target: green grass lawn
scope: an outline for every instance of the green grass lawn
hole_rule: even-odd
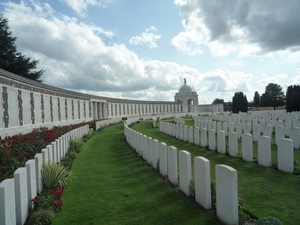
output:
[[[179,150],[186,150],[191,153],[192,157],[198,156],[202,156],[210,160],[211,170],[211,175],[212,179],[215,179],[215,164],[223,164],[228,165],[234,168],[238,171],[238,189],[239,195],[243,197],[246,201],[246,209],[257,217],[274,216],[281,220],[283,224],[294,225],[300,224],[299,201],[300,203],[300,176],[288,174],[271,168],[267,168],[257,165],[257,162],[252,163],[246,162],[239,158],[235,158],[228,155],[219,154],[215,152],[171,137],[159,132],[159,128],[152,128],[152,124],[149,120],[135,125],[133,129],[161,142],[165,142],[169,146],[174,146]],[[295,155],[299,158],[299,150],[295,150]],[[192,125],[193,123],[188,119],[187,124]]]
[[[170,187],[139,158],[127,145],[122,138],[123,132],[123,124],[117,124],[98,132],[86,143],[85,148],[77,157],[72,168],[73,174],[72,179],[64,190],[63,194],[64,204],[62,210],[57,213],[52,223],[53,225],[84,224],[131,224],[129,225],[154,224],[216,224],[216,222],[207,216],[192,204],[184,199]]]

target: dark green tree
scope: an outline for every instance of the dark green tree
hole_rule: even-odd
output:
[[[284,105],[285,101],[284,91],[283,93],[282,88],[280,85],[274,83],[270,83],[266,86],[264,94],[262,94],[260,104],[260,106],[272,106],[274,109],[275,111],[276,107]]]
[[[260,101],[260,96],[258,92],[256,91],[255,90],[253,101],[253,105],[257,108],[258,108]]]
[[[246,112],[248,111],[248,103],[246,95],[243,94],[243,92],[236,92],[234,96],[233,95],[232,104],[232,111],[233,113]]]
[[[22,53],[18,52],[15,44],[16,38],[12,36],[12,34],[9,30],[8,23],[8,19],[4,18],[2,13],[0,15],[0,68],[16,74],[27,78],[41,82],[40,78],[43,74],[44,70],[37,70],[36,68],[39,61],[37,60],[33,60],[29,57],[24,56]]]
[[[300,111],[300,85],[290,85],[292,86],[288,86],[286,93],[286,110],[287,112]]]

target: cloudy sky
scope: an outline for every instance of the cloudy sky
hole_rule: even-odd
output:
[[[199,95],[199,104],[211,103],[215,98],[220,98],[230,102],[235,92],[241,91],[247,95],[248,101],[252,100],[255,90],[262,94],[268,82],[282,85],[284,92],[289,85],[300,84],[300,0],[274,0],[270,1],[252,0],[109,0],[47,0],[43,1],[29,0],[20,1],[14,0],[1,0],[0,10],[9,21],[9,27],[15,37],[18,50],[27,56],[40,60],[39,69],[44,69],[43,82],[53,86],[102,96],[133,99],[173,101],[175,94],[183,84],[183,79],[186,78],[187,82]]]

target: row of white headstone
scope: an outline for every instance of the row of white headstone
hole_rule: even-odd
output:
[[[41,168],[44,163],[57,163],[67,154],[69,146],[70,139],[75,138],[82,138],[89,130],[89,125],[86,125],[73,130],[63,135],[49,145],[42,149],[41,153],[37,153],[34,158],[27,161],[25,167],[21,167],[16,170],[13,178],[6,179],[0,183],[0,225],[23,225],[33,207],[31,200],[41,192],[43,188],[41,177]]]
[[[221,128],[221,122],[218,122],[217,134],[215,129],[207,129],[211,126],[208,124],[215,124],[215,121],[208,122],[203,120],[201,123],[202,128],[195,127],[169,123],[160,121],[160,131],[181,140],[204,147],[208,146],[210,150],[216,150],[222,154],[226,154],[226,130],[229,135],[228,141],[229,155],[237,158],[239,154],[238,143],[238,139],[242,138],[242,158],[246,161],[253,162],[253,142],[254,140],[258,142],[258,164],[262,166],[270,167],[272,162],[271,149],[271,133],[268,125],[265,125],[264,136],[260,136],[260,125],[254,124],[253,137],[250,133],[251,128],[246,128],[242,134],[241,129],[240,122],[235,128],[234,123],[229,123],[233,126],[229,126],[229,132],[227,128],[227,122],[223,122],[223,131]],[[278,152],[278,169],[291,174],[294,170],[294,140],[284,138],[284,126],[276,126],[276,140]],[[293,131],[295,131],[299,132],[299,128],[293,128]],[[267,131],[270,136],[266,136]],[[233,132],[234,128],[237,132]],[[244,124],[250,126],[249,124]]]
[[[242,133],[251,134],[252,130],[253,137],[253,141],[257,142],[258,138],[262,132],[263,136],[272,137],[272,133],[275,127],[276,141],[276,145],[278,140],[287,136],[293,140],[293,144],[294,148],[299,149],[300,147],[300,128],[299,130],[300,124],[297,117],[292,120],[286,120],[284,123],[281,119],[273,123],[269,121],[267,122],[263,119],[259,120],[255,119],[251,120],[245,119],[235,121],[231,118],[230,120],[221,122],[221,121],[217,122],[212,120],[208,120],[207,118],[193,117],[195,126],[200,128],[198,129],[205,128],[208,130],[213,129],[217,132],[222,129],[227,137],[230,132],[236,132],[239,138],[241,138]],[[185,124],[180,123],[181,126]],[[174,121],[178,120],[174,118]]]
[[[137,153],[141,157],[150,165],[158,170],[162,176],[167,176],[169,181],[174,185],[178,185],[182,192],[189,196],[191,195],[189,186],[192,178],[191,155],[188,151],[184,150],[178,151],[176,147],[172,146],[168,146],[164,143],[130,129],[125,123],[124,126],[124,133],[128,143]],[[238,224],[238,200],[237,171],[233,168],[226,165],[216,165],[216,210],[218,218],[226,224]],[[211,189],[210,166],[210,161],[203,157],[195,157],[194,160],[195,196],[195,200],[205,208],[210,210],[211,206]]]

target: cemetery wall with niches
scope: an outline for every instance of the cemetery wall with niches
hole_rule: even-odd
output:
[[[50,86],[45,84],[28,79],[0,69],[0,134],[1,138],[17,134],[24,134],[30,132],[34,129],[45,127],[49,127],[75,124],[92,120],[101,120],[105,119],[158,114],[179,113],[182,111],[182,105],[176,102],[158,101],[151,101],[135,100],[111,98],[80,93]]]

